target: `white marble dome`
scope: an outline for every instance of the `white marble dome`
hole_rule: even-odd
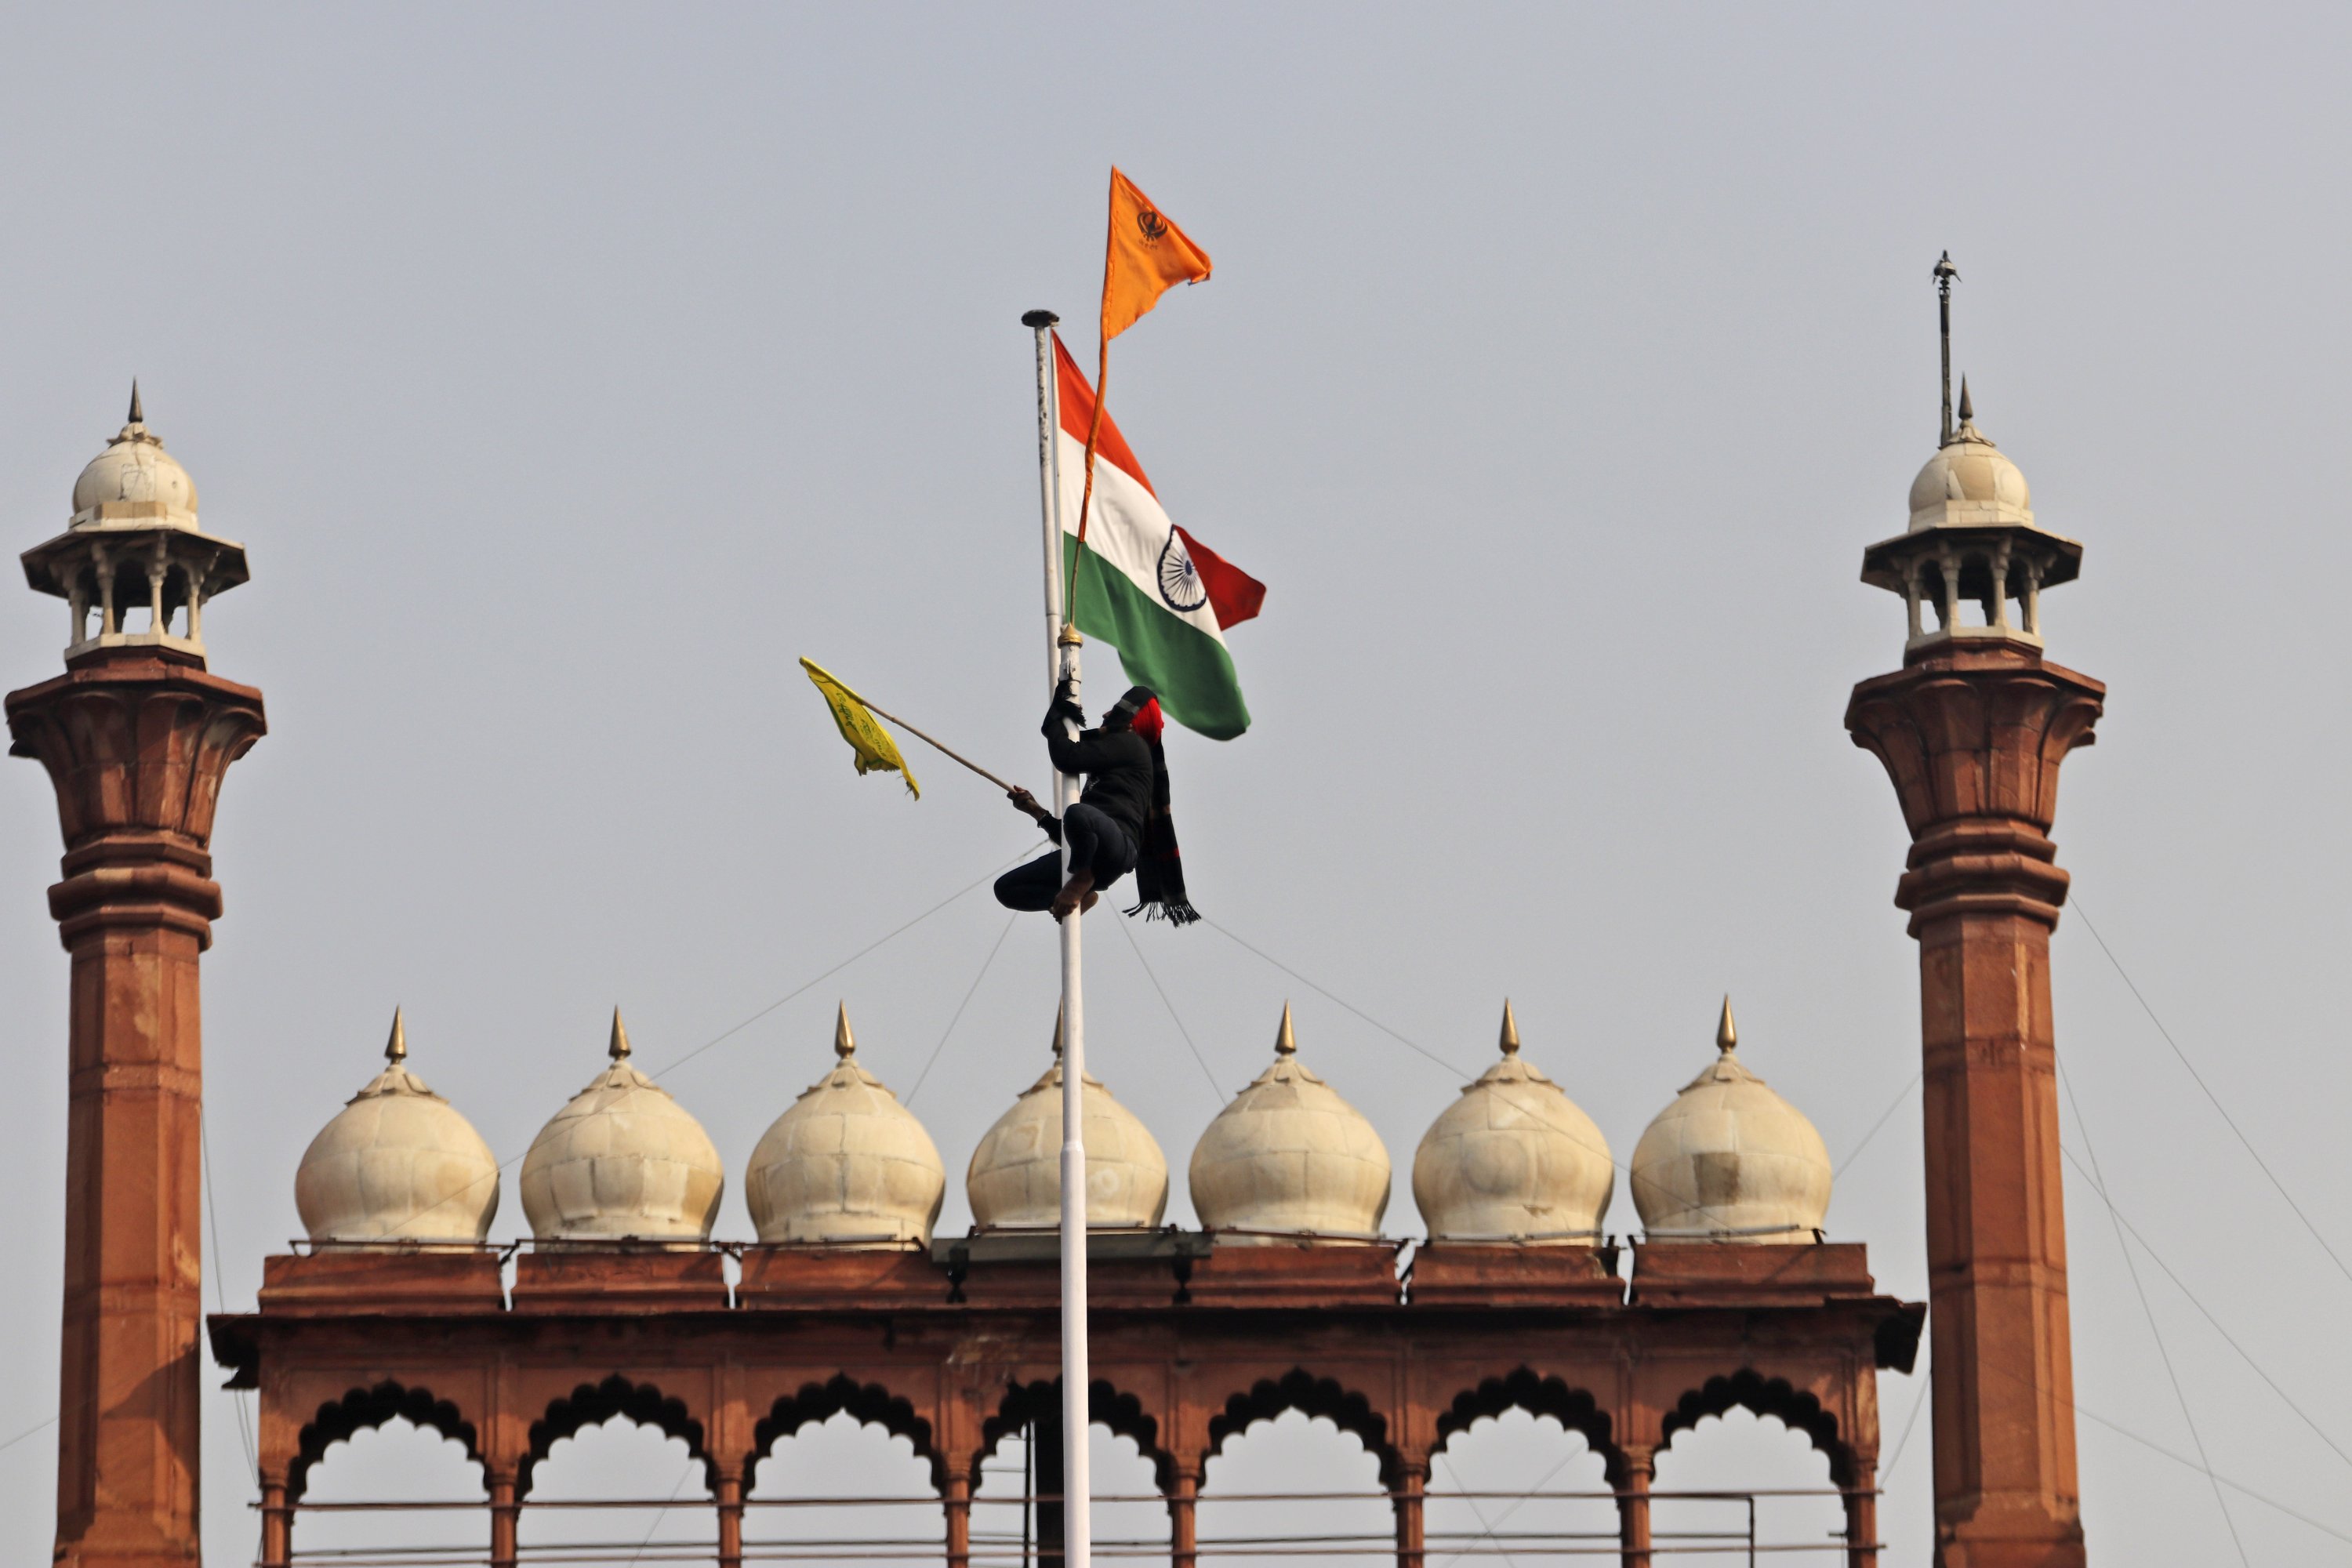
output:
[[[979,1229],[1051,1228],[1059,1224],[1063,1056],[1062,1022],[1057,1016],[1053,1045],[1054,1063],[982,1137],[967,1169],[967,1194]],[[1090,1074],[1082,1075],[1083,1132],[1087,1159],[1086,1199],[1087,1229],[1154,1227],[1162,1223],[1170,1176],[1164,1154],[1146,1126]]]
[[[1190,1187],[1196,1213],[1204,1229],[1238,1232],[1232,1241],[1272,1243],[1284,1237],[1376,1237],[1390,1197],[1391,1165],[1386,1149],[1370,1121],[1297,1059],[1290,1012],[1286,1003],[1273,1064],[1219,1112],[1197,1143],[1190,1160]]]
[[[612,1062],[542,1128],[522,1163],[521,1197],[534,1237],[543,1240],[613,1240],[629,1238],[699,1241],[708,1239],[723,1193],[724,1173],[718,1152],[699,1122],[629,1061],[631,1047],[616,1008],[608,1048]]]
[[[128,422],[102,452],[87,465],[74,484],[72,523],[86,526],[110,519],[162,520],[194,528],[197,501],[195,488],[184,468],[164,450],[161,440],[147,430],[135,384]]]
[[[1736,1029],[1727,997],[1717,1033],[1718,1058],[1689,1083],[1643,1134],[1633,1157],[1630,1185],[1648,1240],[1708,1240],[1747,1243],[1792,1243],[1818,1239],[1832,1194],[1832,1165],[1825,1145],[1812,1123],[1738,1060]]]
[[[342,1243],[479,1243],[486,1237],[499,1200],[499,1166],[490,1149],[466,1118],[407,1068],[404,1019],[397,1010],[386,1050],[387,1068],[357,1093],[310,1143],[295,1176],[298,1210],[310,1241]]]
[[[922,1123],[857,1061],[845,1004],[836,1014],[835,1065],[777,1119],[759,1142],[746,1168],[746,1199],[761,1242],[852,1245],[928,1245],[943,1202],[945,1181],[942,1159]]]
[[[1917,531],[1945,523],[2032,522],[2030,488],[2021,471],[1974,425],[1972,404],[1964,381],[1959,409],[1959,423],[1951,441],[1931,457],[1916,476],[1910,489],[1911,530]]]
[[[1524,1058],[1512,1009],[1507,1000],[1502,1022],[1499,1061],[1465,1088],[1424,1134],[1416,1152],[1412,1178],[1414,1197],[1432,1240],[1567,1245],[1596,1244],[1613,1190],[1615,1168],[1601,1130],[1553,1081]]]

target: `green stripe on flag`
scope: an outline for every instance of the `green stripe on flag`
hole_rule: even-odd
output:
[[[1175,615],[1087,545],[1084,571],[1076,570],[1078,541],[1065,535],[1065,583],[1076,583],[1076,623],[1080,632],[1115,647],[1129,683],[1146,686],[1158,694],[1168,719],[1214,740],[1229,740],[1244,732],[1251,722],[1229,652],[1218,639]]]

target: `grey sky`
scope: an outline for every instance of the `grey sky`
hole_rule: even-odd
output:
[[[2051,656],[2112,685],[2099,746],[2071,762],[2055,835],[2087,914],[2336,1252],[2352,1261],[2342,1011],[2344,700],[2347,16],[2336,8],[1131,8],[16,9],[0,21],[0,512],[13,551],[58,531],[74,475],[119,425],[129,378],[255,578],[206,618],[215,670],[266,689],[274,731],[230,777],[215,846],[229,910],[206,967],[207,1098],[222,1244],[207,1263],[234,1310],[296,1226],[291,1176],[307,1139],[371,1073],[394,1003],[407,1004],[414,1065],[508,1156],[595,1069],[616,999],[649,1069],[695,1048],[1034,841],[990,790],[918,753],[926,798],[856,776],[793,660],[803,652],[1042,788],[1035,483],[1025,307],[1055,306],[1090,353],[1106,165],[1115,158],[1216,258],[1215,280],[1176,296],[1115,346],[1111,404],[1175,519],[1270,584],[1265,615],[1231,639],[1258,725],[1240,742],[1170,748],[1193,894],[1210,916],[1471,1073],[1510,994],[1534,1058],[1600,1122],[1619,1155],[1707,1056],[1718,994],[1735,994],[1748,1062],[1812,1117],[1842,1160],[1917,1071],[1915,952],[1889,900],[1906,847],[1890,787],[1839,726],[1848,687],[1898,662],[1900,605],[1855,581],[1861,546],[1895,531],[1936,428],[1932,260],[1958,261],[1956,363],[2047,525],[2086,542],[2084,578],[2046,602]],[[2351,1288],[2202,1099],[2075,918],[2054,939],[2060,1047],[2117,1205],[2231,1332],[2352,1449]],[[1093,1066],[1151,1125],[1178,1171],[1217,1103],[1263,1067],[1286,995],[1305,1058],[1374,1119],[1400,1169],[1390,1228],[1411,1235],[1410,1152],[1458,1081],[1211,930],[1135,929],[1215,1078],[1214,1096],[1121,937],[1091,922]],[[58,853],[48,784],[25,762],[0,770],[0,963],[16,1113],[0,1441],[55,1410],[66,968],[41,898]],[[748,1236],[740,1168],[761,1130],[818,1072],[844,996],[869,1067],[907,1090],[1003,923],[976,892],[666,1079],[730,1162],[721,1235]],[[2145,1259],[2140,1268],[2217,1470],[2352,1534],[2352,1478]],[[1049,927],[1016,928],[915,1101],[950,1165],[950,1229],[972,1142],[1043,1064],[1054,1003]],[[2069,1173],[2079,1401],[2173,1452],[2192,1451],[2104,1208]],[[2204,1479],[2087,1419],[2080,1436],[2086,1528],[2105,1561],[2234,1561]],[[1831,1220],[1896,1292],[1924,1297],[1916,1095],[1840,1179]],[[0,1451],[0,1556],[33,1561],[49,1537],[54,1436]],[[244,1561],[254,1534],[231,1403],[207,1407],[207,1539],[218,1563]],[[23,591],[0,600],[0,677],[24,686],[58,668],[64,613]],[[2254,1562],[2352,1562],[2352,1546],[2231,1496]],[[1890,1564],[1927,1561],[1926,1425],[1889,1487]],[[1890,1449],[1919,1382],[1885,1380]],[[511,1179],[495,1235],[522,1227]]]

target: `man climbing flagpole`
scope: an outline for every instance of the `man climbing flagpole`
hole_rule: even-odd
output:
[[[1052,817],[1015,793],[1015,804],[1032,811],[1061,840],[1061,887],[1050,904],[1059,925],[1064,1040],[1060,1214],[1064,1562],[1066,1568],[1090,1568],[1089,1364],[1087,1334],[1086,1161],[1083,1133],[1084,1033],[1080,934],[1084,912],[1095,900],[1097,860],[1110,850],[1102,881],[1116,879],[1118,851],[1129,825],[1079,800],[1077,769],[1087,768],[1098,791],[1105,779],[1091,759],[1114,754],[1131,765],[1138,742],[1130,725],[1147,704],[1155,727],[1159,705],[1139,687],[1113,710],[1089,747],[1081,749],[1080,634],[1076,626],[1076,583],[1065,587],[1058,455],[1060,421],[1053,312],[1034,310],[1022,318],[1034,336],[1045,607],[1053,705],[1047,720],[1049,748],[1056,763]],[[1072,574],[1083,568],[1096,462],[1105,419],[1101,392],[1109,340],[1149,311],[1167,288],[1208,278],[1210,259],[1114,167],[1112,172],[1095,406],[1090,418]],[[1158,774],[1156,728],[1140,771],[1148,780]],[[1139,827],[1166,809],[1147,789]],[[1124,847],[1139,858],[1143,833]]]
[[[1058,921],[1064,1038],[1060,1211],[1064,1560],[1066,1568],[1090,1568],[1090,1479],[1087,1445],[1090,1374],[1087,1331],[1086,1165],[1083,1137],[1084,1022],[1081,979],[1080,910]],[[1079,700],[1081,638],[1065,615],[1061,567],[1058,466],[1051,330],[1057,319],[1051,311],[1034,310],[1023,317],[1036,339],[1044,574],[1050,688],[1074,702]],[[1066,819],[1078,798],[1076,776],[1056,770],[1053,786],[1056,813]],[[1065,832],[1062,846],[1065,878],[1073,868],[1077,836]],[[1074,741],[1079,729],[1074,721],[1066,726]]]

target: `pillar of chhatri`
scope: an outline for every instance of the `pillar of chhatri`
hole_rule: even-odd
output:
[[[2082,547],[2035,524],[2023,475],[1977,430],[1964,384],[1958,426],[1912,485],[1908,530],[1865,551],[1863,580],[1904,596],[1910,620],[1903,668],[1856,686],[1844,721],[1856,743],[1878,755],[1894,783],[1913,845],[1895,898],[1920,947],[1937,1548],[1940,1568],[2067,1568],[2085,1561],[2078,1503],[2049,942],[2069,885],[2050,840],[2061,763],[2072,749],[2091,743],[2105,687],[2044,659],[2040,593],[2076,576]]]
[[[205,603],[247,579],[243,548],[201,531],[190,478],[145,426],[135,388],[128,424],[79,477],[67,531],[22,556],[30,586],[68,601],[72,620],[63,674],[5,698],[13,754],[39,759],[56,787],[66,854],[48,900],[70,960],[68,1172],[56,1563],[81,1568],[198,1564],[201,1093],[199,960],[222,906],[207,848],[225,771],[266,731],[261,693],[208,673],[202,634]]]

